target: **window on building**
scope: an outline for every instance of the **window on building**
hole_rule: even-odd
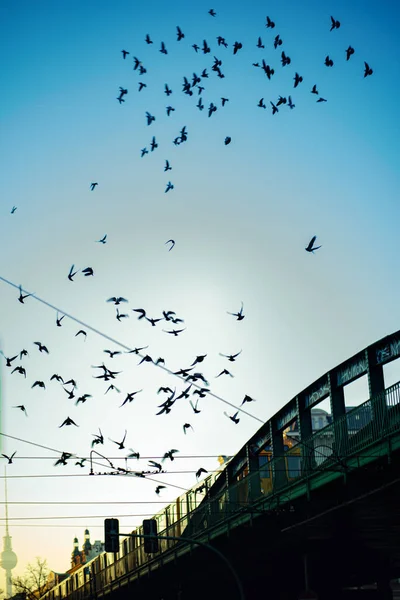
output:
[[[270,476],[269,455],[267,454],[260,454],[258,458],[259,462],[260,479],[261,478],[269,478]]]

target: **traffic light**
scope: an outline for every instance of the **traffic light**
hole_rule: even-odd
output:
[[[147,519],[143,521],[143,534],[147,536],[157,536],[158,534],[157,527],[157,523],[156,519]],[[144,537],[144,551],[147,553],[153,553],[158,552],[159,546],[157,537]]]
[[[113,518],[109,518],[104,520],[104,524],[105,552],[119,552],[119,523],[118,519]]]

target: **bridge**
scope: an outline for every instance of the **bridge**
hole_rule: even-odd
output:
[[[228,463],[218,478],[205,480],[206,489],[201,501],[193,505],[187,499],[187,512],[178,520],[166,518],[160,534],[170,536],[178,535],[212,545],[227,557],[242,583],[246,600],[264,598],[296,599],[301,598],[393,598],[389,581],[400,576],[400,382],[385,387],[384,366],[400,356],[400,330],[374,343],[331,370],[293,398],[262,426]],[[121,544],[120,553],[105,557],[101,570],[88,574],[86,581],[70,595],[71,600],[93,597],[103,600],[145,599],[150,600],[240,598],[237,583],[226,565],[205,547],[185,541],[161,540],[159,552],[148,556],[143,553],[143,540],[132,538]],[[369,395],[363,403],[349,411],[345,403],[345,386],[362,377],[367,377]],[[332,418],[327,426],[313,431],[312,411],[327,398],[330,403]],[[373,583],[374,589],[359,589]]]

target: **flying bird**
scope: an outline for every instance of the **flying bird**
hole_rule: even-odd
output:
[[[67,417],[59,427],[60,428],[64,426],[64,425],[67,426],[74,425],[78,427],[78,425],[69,417]]]
[[[26,370],[21,366],[16,366],[11,372],[12,375],[15,372],[17,372],[24,375],[25,379],[26,377]]]
[[[127,455],[127,458],[134,458],[139,459],[140,457],[140,453],[136,451],[134,451],[131,447],[130,449],[131,453]]]
[[[100,444],[104,444],[104,437],[99,427],[99,434],[91,434],[93,435],[95,439],[93,440],[92,440],[91,444],[92,448],[94,445]]]
[[[200,477],[202,473],[208,473],[207,469],[201,468],[196,472],[196,478],[198,479]]]
[[[169,249],[167,250],[169,251],[173,250],[172,249],[175,245],[175,241],[172,239],[169,240],[164,243],[166,244],[171,243],[171,245]]]
[[[29,355],[27,350],[25,349],[23,349],[20,353],[20,360],[21,360],[23,356],[27,356]]]
[[[62,452],[62,454],[60,458],[54,463],[54,466],[61,465],[59,464],[66,465],[67,465],[67,460],[73,456],[71,453],[66,452]]]
[[[103,236],[104,237],[98,240],[96,240],[96,242],[105,244],[106,242],[107,234],[106,234]]]
[[[211,16],[215,17],[216,15],[216,13],[214,9],[210,9],[208,12]]]
[[[346,50],[346,60],[348,61],[350,58],[355,52],[354,48],[349,45],[347,49]]]
[[[129,318],[129,315],[125,313],[125,314],[120,313],[118,307],[116,310],[116,318],[120,323],[122,318]]]
[[[369,67],[368,63],[364,61],[365,66],[364,73],[364,78],[373,74],[373,69]]]
[[[148,126],[153,122],[151,121],[155,121],[155,117],[152,115],[147,111],[146,110],[146,114],[147,124]]]
[[[264,102],[264,98],[261,98],[258,103],[258,107],[260,107],[266,109],[266,106]]]
[[[16,453],[16,452],[15,450],[11,456],[10,456],[3,454],[1,455],[8,460],[8,464],[12,464],[13,461],[12,460]]]
[[[125,448],[124,443],[127,434],[127,430],[125,430],[125,433],[123,438],[121,442],[119,442],[115,441],[110,438],[109,439],[118,446],[118,449],[123,449]]]
[[[89,276],[93,276],[94,274],[94,272],[92,268],[90,267],[86,267],[88,268],[82,269],[82,273],[87,277]]]
[[[172,170],[172,166],[171,168],[169,161],[167,160],[164,162],[166,163],[164,167],[164,172],[169,171],[167,170]]]
[[[321,97],[315,102],[319,103],[323,102],[327,102],[327,100]]]
[[[198,408],[198,406],[199,398],[198,400],[197,398],[195,406],[191,400],[189,400],[189,402],[195,414],[197,414],[201,412]]]
[[[332,67],[334,63],[332,59],[331,60],[328,54],[325,59],[325,60],[324,64],[328,67]]]
[[[5,357],[3,353],[3,355],[6,361],[6,367],[12,367],[12,363],[17,357],[18,359],[18,354],[12,357]]]
[[[216,378],[220,377],[220,376],[225,374],[230,376],[233,377],[234,377],[227,369],[223,369],[216,377]]]
[[[105,302],[114,302],[115,305],[119,305],[122,302],[128,302],[128,300],[122,297],[111,297]]]
[[[15,206],[13,206],[10,212],[10,214],[14,214],[17,209],[17,207]]]
[[[155,493],[158,494],[160,493],[161,489],[163,489],[167,487],[163,485],[158,485],[155,490]]]
[[[72,281],[73,281],[73,277],[79,272],[77,271],[73,272],[73,270],[75,265],[72,265],[69,272],[68,277],[69,280]]]
[[[151,467],[156,468],[157,468],[160,473],[162,470],[162,465],[159,463],[153,460],[149,460],[148,463]]]
[[[39,342],[34,342],[34,344],[38,346],[40,352],[47,352],[45,353],[49,354],[49,352],[46,346]]]
[[[243,301],[241,304],[241,308],[239,312],[237,313],[232,313],[227,311],[227,314],[238,317],[237,318],[237,320],[241,320],[244,319],[245,315],[243,313]]]
[[[177,41],[179,41],[185,37],[184,33],[181,30],[179,26],[176,27],[177,31]]]
[[[229,136],[225,137],[224,144],[226,145],[230,144],[231,140],[231,138],[232,137]]]
[[[24,303],[24,299],[25,299],[33,294],[27,294],[23,295],[22,292],[22,288],[20,284],[19,288],[20,294],[18,299],[20,303]]]
[[[173,334],[175,337],[179,335],[179,333],[183,332],[186,328],[179,330],[172,329],[174,330],[168,331],[163,329],[163,331],[169,334]]]
[[[235,55],[238,51],[238,50],[242,49],[243,46],[241,42],[238,42],[236,41],[233,46],[233,54]]]
[[[174,185],[169,181],[167,184],[165,191],[165,193],[166,193],[171,190],[174,189]]]
[[[237,353],[232,355],[227,355],[220,353],[219,354],[224,357],[228,358],[229,361],[234,362],[237,357],[241,354],[242,350]]]
[[[26,417],[27,415],[28,417],[26,409],[24,405],[17,405],[12,407],[20,409],[23,413],[24,412]]]
[[[281,54],[281,58],[282,66],[290,65],[291,61],[290,57],[286,56],[285,52],[283,50]]]
[[[174,109],[176,108],[174,108],[171,106],[167,106],[166,108],[167,114],[167,116],[170,116],[171,112],[176,110]]]
[[[131,53],[129,53],[129,52],[125,50],[121,50],[121,52],[123,55],[123,59],[126,59],[126,56]]]
[[[258,37],[257,46],[259,48],[264,49],[265,47],[262,43],[261,37]]]
[[[236,424],[238,424],[240,420],[237,416],[238,415],[238,411],[232,415],[228,415],[225,411],[224,414]]]
[[[274,42],[274,47],[275,49],[279,46],[277,45],[282,45],[282,39],[281,39],[279,34],[275,37]]]
[[[266,20],[266,27],[269,28],[274,28],[275,26],[275,24],[267,15]]]
[[[153,136],[150,147],[152,152],[153,150],[154,152],[154,149],[158,147],[158,143],[157,145],[155,136]]]
[[[130,403],[134,400],[134,396],[144,390],[142,390],[142,389],[137,391],[129,393],[128,393],[124,401],[120,406],[121,407],[125,405],[126,403]]]
[[[241,404],[241,407],[244,403],[249,402],[254,402],[255,400],[248,395],[245,395],[243,400]]]
[[[192,428],[193,431],[193,427],[190,425],[192,424],[186,423],[183,426],[183,430],[186,435],[186,431],[188,428]]]
[[[138,90],[139,92],[142,91],[143,88],[148,87],[146,86],[148,85],[143,82],[138,82],[139,87]]]
[[[116,355],[118,355],[122,353],[121,351],[113,351],[106,349],[102,351],[104,351],[104,352],[109,354],[110,358],[112,358]]]
[[[81,334],[83,335],[85,340],[86,340],[87,336],[87,333],[83,330],[82,329],[78,331],[75,335],[75,337],[76,337]]]
[[[165,46],[164,42],[161,42],[161,47],[160,52],[164,54],[168,54],[167,50]]]
[[[294,81],[294,88],[296,88],[300,82],[301,83],[303,81],[303,77],[301,76],[296,72],[295,74]]]
[[[313,252],[321,247],[322,246],[313,246],[316,240],[316,236],[313,236],[310,241],[308,245],[305,249],[308,252],[310,252],[315,253]]]
[[[114,390],[118,393],[122,392],[121,391],[120,389],[115,386],[116,385],[111,384],[107,389],[105,393],[106,395],[110,390]]]
[[[180,451],[176,449],[171,449],[165,453],[163,457],[162,462],[168,458],[172,461],[174,460],[174,456],[173,455],[178,452]]]
[[[92,395],[86,393],[79,397],[78,397],[75,403],[75,405],[78,405],[81,401],[81,403],[85,403],[88,398],[92,397]]]
[[[66,316],[64,315],[63,315],[60,317],[59,318],[57,313],[56,321],[56,325],[59,327],[63,326],[61,324],[62,319]]]
[[[92,192],[94,190],[97,185],[98,187],[98,182],[93,182],[90,184],[90,188]]]
[[[150,38],[149,34],[146,34],[145,40],[147,44],[151,44],[153,43],[151,39]]]
[[[336,29],[340,28],[340,23],[337,19],[336,21],[332,15],[331,18],[331,26],[330,31],[334,30],[332,29]]]

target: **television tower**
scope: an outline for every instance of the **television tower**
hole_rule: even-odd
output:
[[[6,534],[3,538],[3,551],[0,558],[0,565],[6,572],[6,591],[5,598],[10,599],[12,596],[12,581],[11,572],[15,567],[17,563],[17,557],[15,553],[12,549],[11,536],[9,535],[8,520],[7,488],[6,471],[5,467],[5,500],[6,522]]]

